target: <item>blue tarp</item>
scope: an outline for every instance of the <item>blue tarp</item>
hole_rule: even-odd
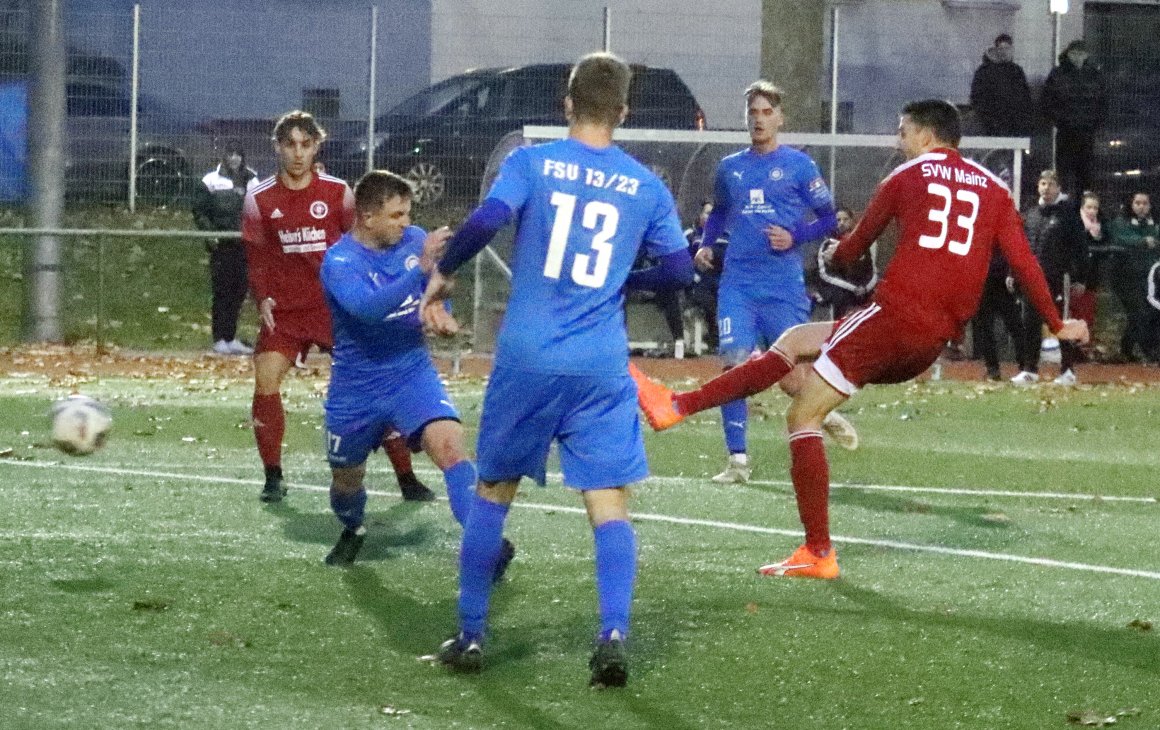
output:
[[[0,201],[15,201],[24,199],[26,187],[28,100],[26,86],[22,83],[0,84]]]

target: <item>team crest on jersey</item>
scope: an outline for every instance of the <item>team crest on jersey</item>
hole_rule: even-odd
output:
[[[320,220],[325,218],[329,211],[328,205],[323,201],[314,201],[310,206],[309,210],[312,217]]]
[[[764,190],[759,188],[757,189],[750,189],[749,194],[749,200],[750,204],[759,206],[765,204]]]
[[[770,179],[775,180],[775,181],[780,180],[784,177],[784,173],[782,169],[776,167],[771,170],[769,175]]]
[[[414,255],[411,255],[406,258],[404,263],[405,269],[409,271],[414,269],[419,266],[420,261],[418,256]]]

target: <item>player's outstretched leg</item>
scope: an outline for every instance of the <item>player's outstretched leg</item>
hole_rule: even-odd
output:
[[[598,638],[595,650],[589,662],[589,666],[591,673],[589,684],[592,688],[600,689],[612,687],[623,687],[627,684],[628,672],[627,653],[624,638],[619,632],[614,630],[607,637]]]
[[[759,574],[771,577],[801,577],[823,579],[836,579],[840,574],[835,549],[831,547],[825,556],[817,556],[804,544],[797,548],[791,556],[783,561],[762,566],[758,570]]]
[[[392,464],[403,499],[407,501],[430,502],[436,499],[436,494],[420,481],[414,473],[411,454],[406,441],[398,431],[392,429],[384,439],[382,446]]]

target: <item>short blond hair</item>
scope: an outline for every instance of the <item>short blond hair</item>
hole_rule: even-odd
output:
[[[614,54],[606,52],[596,52],[584,56],[573,67],[568,84],[568,95],[572,101],[572,111],[576,118],[615,127],[619,122],[627,106],[632,73],[627,63]]]

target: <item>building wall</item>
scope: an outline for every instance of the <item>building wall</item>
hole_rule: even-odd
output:
[[[744,124],[740,91],[759,74],[761,37],[761,0],[720,0],[710,4],[694,0],[432,0],[431,80],[439,80],[471,68],[526,64],[531,62],[572,61],[585,53],[602,48],[604,32],[603,7],[611,7],[611,49],[631,62],[675,69],[690,87],[706,114],[709,126],[716,128],[742,128]]]

